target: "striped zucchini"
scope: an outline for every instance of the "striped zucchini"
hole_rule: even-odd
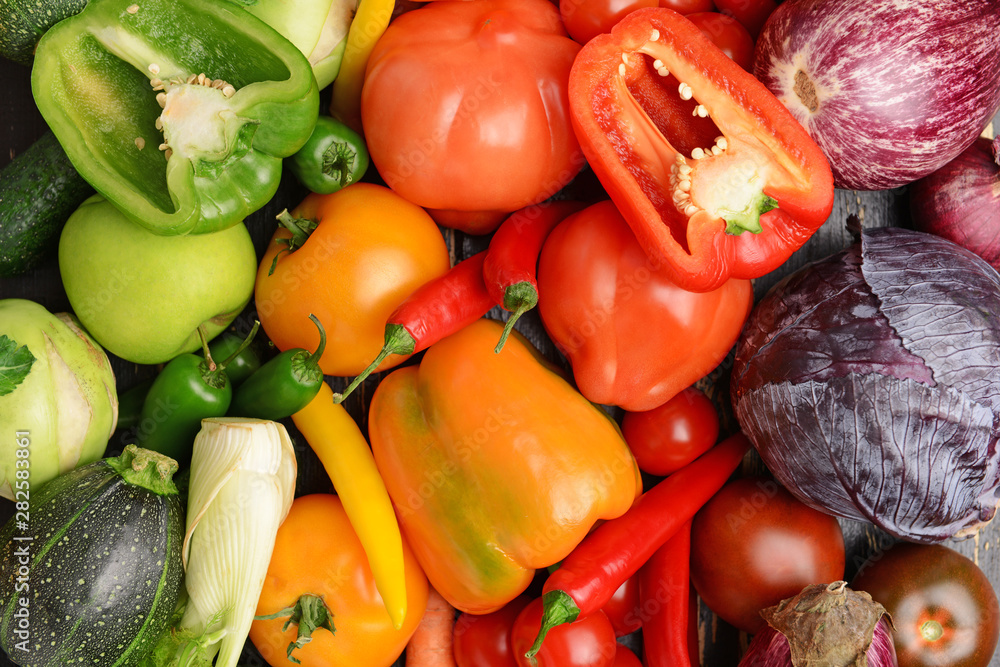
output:
[[[83,665],[102,667],[133,665],[154,646],[160,634],[166,629],[182,588],[181,544],[184,532],[182,504],[171,478],[177,464],[167,457],[129,445],[121,456],[85,465],[50,481],[30,496],[25,516],[18,513],[0,530],[0,544],[4,545],[0,567],[0,644],[11,660],[23,667]]]

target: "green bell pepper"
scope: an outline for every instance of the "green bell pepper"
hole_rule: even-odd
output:
[[[319,90],[308,61],[292,43],[250,13],[224,0],[92,0],[83,11],[54,25],[38,43],[32,74],[32,92],[39,110],[78,171],[92,186],[133,221],[161,234],[203,233],[221,230],[238,223],[272,199],[280,182],[282,159],[296,152],[309,138],[319,113]]]

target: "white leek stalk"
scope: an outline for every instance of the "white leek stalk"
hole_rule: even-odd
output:
[[[194,443],[187,512],[187,525],[182,554],[186,572],[185,584],[189,600],[178,628],[184,636],[195,637],[180,655],[179,665],[209,664],[217,651],[216,667],[235,667],[249,632],[272,552],[277,531],[293,501],[297,467],[292,443],[284,427],[276,422],[247,419],[203,419],[202,428]]]

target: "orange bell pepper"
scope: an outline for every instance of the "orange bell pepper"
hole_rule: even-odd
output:
[[[493,348],[503,328],[497,321],[482,319],[429,347],[419,365],[400,368],[383,379],[372,398],[369,416],[369,433],[373,452],[406,538],[433,587],[456,608],[467,613],[487,613],[498,609],[526,589],[538,569],[553,565],[567,556],[597,522],[624,514],[642,491],[639,470],[615,422],[599,407],[589,402],[520,335],[512,336],[498,355]]]

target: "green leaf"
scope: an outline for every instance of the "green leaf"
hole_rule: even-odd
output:
[[[0,397],[9,394],[27,377],[35,360],[34,356],[26,346],[18,346],[16,342],[5,335],[0,335]]]

